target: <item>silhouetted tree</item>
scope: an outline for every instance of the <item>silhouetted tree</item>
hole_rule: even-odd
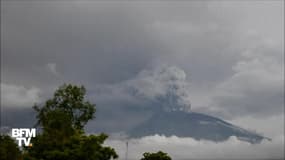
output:
[[[143,158],[140,159],[142,160],[171,160],[171,158],[172,157],[168,156],[168,154],[161,151],[156,152],[158,153],[151,153],[147,152],[143,153]]]

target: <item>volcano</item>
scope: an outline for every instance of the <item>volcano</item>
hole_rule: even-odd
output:
[[[194,112],[174,111],[168,112],[164,111],[155,113],[151,118],[128,131],[128,134],[130,137],[137,138],[156,134],[168,136],[189,137],[193,138],[197,140],[209,140],[217,142],[224,141],[228,139],[232,136],[236,136],[239,140],[246,141],[250,143],[260,143],[263,139],[270,140],[270,139],[254,132],[247,130],[227,122],[215,117],[199,113]]]

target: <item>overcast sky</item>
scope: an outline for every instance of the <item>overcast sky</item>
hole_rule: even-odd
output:
[[[157,101],[156,96],[166,96],[169,85],[174,85],[179,87],[174,93],[178,98],[175,106],[189,108],[193,111],[201,112],[216,116],[247,128],[251,128],[268,135],[280,137],[284,132],[284,103],[283,98],[284,76],[284,1],[210,1],[150,2],[146,1],[134,2],[125,1],[119,2],[62,1],[58,2],[36,1],[3,1],[2,5],[1,24],[2,29],[1,76],[1,106],[4,111],[29,109],[35,102],[40,103],[46,100],[59,85],[67,83],[83,84],[87,89],[89,100],[98,105],[98,121],[104,120],[103,116],[114,117],[106,125],[122,128],[134,125],[133,123],[142,121],[145,116],[141,108],[147,108],[146,113],[154,107],[150,104],[159,103],[166,107],[170,102],[166,101]],[[135,120],[121,125],[111,125],[121,117]],[[266,120],[268,125],[277,124],[266,128],[259,123]],[[106,115],[108,111],[113,111],[112,116]]]

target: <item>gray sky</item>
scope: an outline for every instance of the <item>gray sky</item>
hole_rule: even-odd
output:
[[[165,96],[168,91],[169,86],[174,85],[180,88],[170,93],[178,97],[175,106],[191,106],[192,110],[217,116],[264,133],[278,132],[278,136],[283,133],[284,125],[280,124],[276,120],[284,119],[283,97],[284,47],[284,1],[217,1],[143,2],[116,2],[64,1],[58,2],[36,1],[4,1],[2,5],[2,27],[1,100],[1,106],[6,110],[26,110],[36,102],[40,103],[47,99],[57,87],[65,82],[86,85],[89,99],[98,105],[98,126],[104,126],[108,125],[112,128],[127,128],[143,120],[148,113],[159,106],[171,106],[169,101],[157,101],[156,96]],[[279,124],[276,128],[264,128],[256,125],[265,118],[271,122]],[[123,117],[127,123],[118,125],[113,122]],[[113,117],[107,122],[103,123],[105,117]],[[106,115],[108,111],[112,111],[112,115]]]

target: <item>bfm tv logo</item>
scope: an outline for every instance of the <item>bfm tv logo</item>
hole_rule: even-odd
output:
[[[18,146],[20,147],[22,146],[22,142],[24,142],[24,145],[27,146],[32,146],[31,142],[30,144],[31,138],[36,136],[36,129],[34,128],[31,129],[27,128],[13,128],[12,131],[12,136],[14,139],[15,137],[18,142]]]

